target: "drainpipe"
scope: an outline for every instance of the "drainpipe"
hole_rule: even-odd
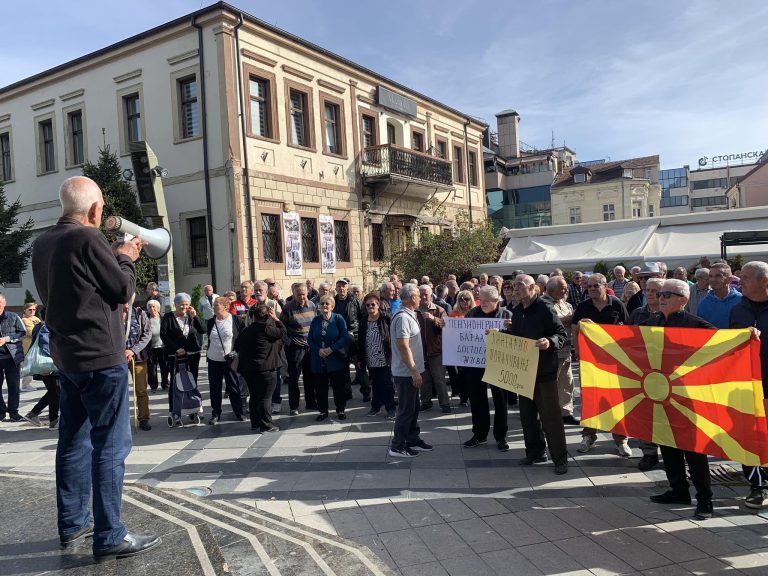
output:
[[[249,279],[253,281],[256,277],[254,262],[255,258],[252,223],[252,214],[250,196],[249,167],[246,130],[246,120],[244,112],[242,109],[243,103],[242,94],[244,93],[243,88],[242,68],[239,38],[239,29],[244,23],[243,13],[239,13],[239,23],[234,26],[234,31],[236,54],[236,62],[238,85],[238,106],[240,113],[241,134],[243,151],[243,167],[244,171],[243,186],[243,192],[246,215],[246,223],[245,227],[247,236],[247,244],[250,257],[249,260]]]
[[[211,276],[211,283],[215,288],[217,279],[216,272],[216,262],[215,257],[216,251],[214,246],[213,225],[212,220],[213,218],[212,209],[209,165],[206,104],[207,100],[205,88],[206,84],[204,62],[203,27],[196,22],[198,16],[192,15],[191,26],[197,29],[198,33],[198,46],[200,77],[200,88],[199,95],[201,103],[202,123],[202,138],[204,173],[205,196],[207,215],[207,227]]]
[[[470,121],[468,118],[464,125],[464,133],[465,171],[465,182],[467,186],[469,213],[469,223],[471,227],[473,224],[473,217],[470,179],[469,164],[468,135],[467,127],[470,125]]]

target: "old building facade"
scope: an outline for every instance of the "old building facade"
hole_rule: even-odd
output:
[[[482,122],[225,4],[219,3],[58,67],[0,89],[0,142],[3,186],[9,199],[22,198],[23,217],[32,216],[37,232],[52,226],[60,215],[56,189],[65,178],[80,174],[85,160],[97,161],[99,147],[110,146],[126,169],[136,169],[130,154],[139,145],[149,145],[157,158],[151,177],[162,183],[173,242],[176,289],[190,291],[195,284],[214,282],[218,292],[238,286],[241,280],[272,277],[285,286],[307,277],[317,280],[344,276],[372,286],[388,251],[416,242],[422,229],[438,232],[453,227],[458,216],[481,221],[486,215],[482,162]],[[30,273],[24,273],[19,283],[4,287],[10,304],[20,303],[25,289],[35,292]]]

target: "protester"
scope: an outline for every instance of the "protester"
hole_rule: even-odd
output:
[[[127,302],[123,307],[123,330],[128,334],[125,353],[132,376],[138,423],[140,429],[144,431],[151,431],[149,404],[147,389],[148,385],[147,365],[150,353],[148,348],[152,338],[152,328],[146,313],[139,307],[132,307]],[[130,315],[130,327],[127,323]]]
[[[332,287],[330,283],[326,282],[321,282],[318,286],[317,295],[310,300],[316,307],[319,303],[319,298],[326,295],[331,295]]]
[[[640,287],[638,283],[633,281],[629,281],[624,287],[622,294],[621,301],[626,305],[627,303],[633,296],[641,291]]]
[[[26,330],[21,319],[17,314],[6,309],[6,297],[0,293],[0,420],[4,420],[7,413],[11,422],[18,422],[23,421],[23,417],[19,414],[20,380],[20,365],[24,357],[23,340],[26,336]],[[3,398],[2,387],[4,382],[8,383],[8,400],[7,405]]]
[[[487,436],[490,429],[490,413],[488,401],[488,385],[483,380],[484,368],[461,367],[459,374],[468,392],[472,419],[472,437],[463,443],[465,447],[472,448],[487,442]],[[499,450],[503,452],[509,449],[506,439],[508,429],[507,416],[507,399],[506,390],[490,385],[494,406],[493,434]],[[498,292],[494,287],[488,286],[481,289],[480,296],[480,305],[466,313],[465,318],[493,318],[511,320],[512,315],[509,310],[500,306]]]
[[[311,353],[311,362],[315,383],[315,389],[319,414],[315,421],[322,421],[328,418],[328,398],[329,384],[333,391],[334,402],[338,420],[346,420],[345,368],[349,368],[348,345],[349,334],[347,325],[342,315],[334,313],[335,301],[331,296],[322,296],[320,300],[320,314],[313,319],[307,336],[307,340]]]
[[[160,291],[157,282],[149,282],[145,288],[145,302],[148,302],[150,300],[154,300],[160,303],[161,311],[165,309],[166,302],[164,296]]]
[[[693,313],[697,313],[699,304],[704,297],[710,292],[709,281],[709,268],[697,268],[694,273],[694,277],[695,281],[694,285],[690,287],[690,299],[686,306],[686,311]]]
[[[562,346],[557,352],[558,365],[557,376],[557,387],[562,419],[564,424],[573,425],[579,425],[580,421],[573,414],[574,408],[573,403],[574,383],[571,362],[571,348],[570,337],[574,309],[567,301],[568,286],[566,280],[561,276],[551,276],[547,283],[546,295],[542,296],[542,300],[551,304],[558,318],[566,331],[566,338]]]
[[[297,288],[294,294],[294,300],[286,305],[279,317],[287,332],[286,337],[287,341],[286,354],[288,368],[289,402],[290,415],[294,416],[299,414],[300,391],[299,386],[299,377],[303,375],[305,407],[309,410],[317,408],[307,336],[312,321],[317,314],[317,306],[308,300],[306,286]],[[324,283],[320,283],[320,290],[322,294]],[[319,298],[328,296],[327,294]]]
[[[718,328],[727,328],[729,324],[730,312],[742,299],[742,294],[730,285],[731,269],[726,262],[717,262],[709,268],[709,283],[711,291],[702,298],[698,306],[696,314]]]
[[[440,307],[447,313],[451,312],[453,306],[445,300],[448,290],[446,286],[441,284],[434,288],[433,296],[432,300],[434,304]]]
[[[514,291],[514,279],[508,279],[504,280],[502,286],[500,304],[503,307],[512,308],[519,303],[515,300]]]
[[[590,297],[575,308],[572,326],[572,342],[578,355],[578,338],[579,322],[585,320],[600,324],[608,324],[615,325],[628,323],[628,313],[623,303],[614,296],[608,295],[606,291],[606,280],[604,275],[600,273],[590,275],[587,285]],[[592,449],[597,439],[597,430],[585,427],[582,431],[582,441],[577,449],[578,453],[585,453]],[[632,453],[625,436],[614,434],[613,438],[620,456],[627,458],[631,457]]]
[[[252,431],[262,433],[278,432],[279,428],[274,425],[271,414],[273,392],[278,383],[277,371],[281,364],[280,352],[283,338],[288,334],[285,327],[279,320],[274,309],[264,304],[260,304],[250,311],[254,321],[235,338],[234,349],[239,355],[238,371],[246,380],[250,394],[250,408],[249,412]],[[306,285],[301,287],[306,291]]]
[[[742,266],[741,273],[741,283],[743,298],[730,310],[729,328],[751,328],[760,341],[761,378],[764,398],[768,398],[768,264],[761,261],[751,261]],[[750,493],[745,499],[745,506],[752,509],[761,509],[768,505],[768,468],[760,467],[743,466],[743,472],[750,484]]]
[[[93,554],[97,562],[141,554],[160,543],[160,537],[129,533],[121,521],[121,497],[126,458],[131,448],[127,365],[120,307],[131,300],[135,292],[136,274],[133,262],[139,258],[143,242],[137,238],[110,247],[100,230],[104,201],[96,182],[81,176],[66,179],[58,192],[63,214],[55,225],[37,238],[33,244],[32,269],[37,290],[46,309],[52,357],[60,372],[61,391],[59,435],[56,458],[56,482],[59,538],[62,546],[69,547],[89,534],[93,533]],[[93,525],[88,509],[93,495]]]
[[[580,271],[574,271],[572,274],[572,281],[568,288],[568,294],[567,301],[572,305],[574,309],[581,303],[585,296],[585,292],[582,288],[582,281],[584,274]]]
[[[157,371],[160,370],[160,385],[163,390],[168,389],[169,385],[169,368],[160,334],[161,326],[161,306],[159,302],[155,300],[149,300],[146,304],[146,309],[152,333],[152,338],[150,344],[148,367],[148,384],[153,391],[157,390],[158,384]]]
[[[432,289],[428,284],[424,284],[419,287],[420,303],[416,314],[424,347],[425,368],[422,385],[420,389],[421,407],[422,412],[433,407],[432,398],[437,397],[442,413],[446,414],[451,413],[450,403],[445,378],[445,368],[442,355],[442,329],[445,324],[444,319],[447,315],[444,309],[434,304],[432,300],[433,294]]]
[[[234,344],[244,327],[243,322],[240,318],[229,313],[229,300],[223,297],[217,297],[213,304],[214,316],[205,322],[209,345],[206,353],[208,370],[209,392],[211,407],[211,415],[208,425],[217,425],[221,419],[222,409],[222,383],[226,391],[236,421],[243,421],[243,400],[237,376],[230,368],[231,356],[234,350]]]
[[[422,384],[422,377],[425,367],[420,330],[415,311],[421,301],[417,285],[409,284],[401,288],[399,295],[402,305],[392,319],[391,328],[391,354],[393,379],[398,390],[398,403],[393,433],[388,453],[390,457],[412,458],[418,456],[420,451],[432,451],[433,447],[420,438],[420,429],[417,423],[420,403],[419,390]]]
[[[42,374],[34,373],[33,378],[42,380],[45,386],[46,392],[23,418],[37,427],[43,426],[40,417],[45,408],[48,407],[49,417],[49,429],[54,430],[58,429],[60,394],[59,381],[57,371]],[[32,339],[37,341],[38,353],[47,358],[51,358],[50,347],[50,335],[45,322],[45,309],[41,306],[40,315],[41,322],[37,323],[32,335]]]
[[[209,284],[203,287],[203,292],[199,300],[198,305],[201,311],[202,320],[206,322],[214,317],[213,303],[219,296],[214,293],[213,286]]]
[[[630,270],[630,274],[632,281],[634,281],[639,287],[638,279],[638,275],[642,267],[637,265],[633,266]]]
[[[366,367],[370,375],[372,390],[372,396],[371,407],[366,416],[376,416],[383,406],[386,410],[388,419],[394,419],[396,411],[391,370],[391,346],[390,329],[391,319],[380,307],[380,298],[374,293],[370,293],[364,297],[364,304],[367,314],[359,331],[358,356],[360,364]]]
[[[453,397],[459,396],[459,407],[467,407],[469,395],[468,391],[457,367],[453,366],[447,366],[447,371],[450,377],[451,391]],[[471,291],[467,290],[463,290],[457,293],[456,304],[452,311],[447,315],[450,317],[459,318],[463,317],[475,306],[474,297]]]
[[[349,292],[350,281],[345,277],[336,281],[336,293],[334,305],[335,313],[340,315],[344,320],[349,332],[347,340],[347,359],[356,359],[356,347],[359,325],[361,302]],[[359,384],[364,403],[370,401],[370,387],[367,376],[363,377],[362,368],[356,366],[355,384]],[[347,400],[352,398],[352,383],[349,362],[345,362],[344,375],[346,396]]]
[[[21,317],[22,323],[26,331],[26,335],[23,339],[22,343],[23,351],[25,356],[32,343],[32,335],[35,328],[41,321],[37,315],[36,317],[37,305],[35,302],[29,302],[25,304],[23,314]],[[36,389],[32,384],[32,375],[21,379],[21,384],[20,391],[24,392],[29,391],[36,391]]]
[[[637,274],[637,281],[640,287],[640,291],[631,297],[626,304],[627,314],[631,313],[634,309],[639,308],[647,303],[644,293],[647,280],[651,278],[664,278],[665,273],[661,266],[656,262],[648,262],[643,264],[640,270]]]
[[[519,397],[520,415],[524,439],[526,456],[520,461],[520,465],[530,465],[545,460],[547,447],[554,466],[555,474],[562,475],[568,471],[566,440],[557,387],[558,351],[569,336],[552,307],[535,294],[533,277],[520,274],[514,281],[520,303],[512,310],[512,319],[509,327],[505,327],[502,331],[534,341],[539,354],[533,398]],[[501,440],[498,448],[502,449]]]
[[[305,284],[307,288],[308,293],[307,294],[309,299],[311,300],[317,296],[319,296],[319,294],[318,290],[313,287],[313,280],[309,279],[306,279]]]
[[[621,265],[614,267],[613,272],[614,279],[608,283],[608,287],[614,291],[616,297],[622,300],[623,291],[629,281],[625,278],[626,269]]]
[[[691,501],[688,482],[686,478],[685,467],[686,462],[695,488],[697,501],[695,517],[701,520],[712,517],[713,513],[711,482],[707,455],[661,445],[661,452],[670,489],[662,494],[651,496],[650,500],[657,503],[689,505]],[[659,303],[660,313],[651,317],[645,322],[646,326],[697,328],[715,328],[712,324],[702,318],[684,311],[690,291],[687,282],[668,278],[663,285]]]
[[[445,297],[445,301],[450,305],[452,310],[456,305],[456,298],[459,291],[459,287],[455,279],[450,279],[445,283],[447,290],[447,294]]]
[[[246,280],[241,283],[239,296],[235,301],[231,303],[229,310],[231,314],[238,316],[241,320],[245,320],[249,309],[257,302],[253,295],[253,290],[254,286],[253,282]]]

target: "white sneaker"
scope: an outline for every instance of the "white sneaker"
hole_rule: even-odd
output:
[[[272,406],[272,414],[280,414],[281,408],[281,404],[277,404],[273,403]]]
[[[579,453],[586,453],[591,450],[594,446],[596,439],[590,436],[584,436],[581,443],[579,445],[576,450]]]
[[[33,392],[37,391],[36,387],[34,386],[30,383],[25,383],[21,385],[20,391],[25,392]]]
[[[621,443],[616,443],[617,450],[619,455],[624,458],[630,458],[632,455],[632,451],[628,444],[628,442],[625,438]]]

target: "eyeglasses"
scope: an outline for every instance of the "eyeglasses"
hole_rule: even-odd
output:
[[[460,301],[463,301],[468,302],[472,300],[471,298],[467,297],[462,297],[461,296]]]
[[[587,287],[590,288],[598,288],[603,285],[601,284],[587,284]]]
[[[327,302],[322,302],[324,303],[320,303],[320,306],[330,306],[331,304]]]
[[[662,291],[658,293],[660,297],[667,299],[671,298],[673,296],[684,297],[684,295],[682,294],[677,293],[669,291]]]

